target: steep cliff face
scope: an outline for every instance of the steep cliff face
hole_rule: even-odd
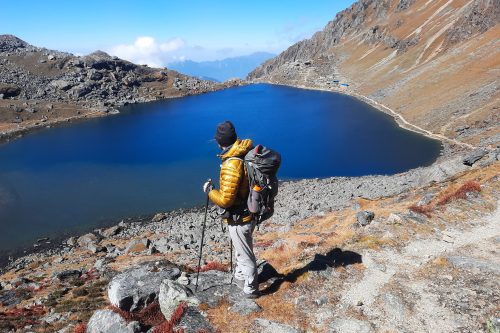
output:
[[[299,42],[276,57],[264,63],[249,75],[248,79],[303,86],[350,90],[366,96],[389,107],[411,122],[433,132],[474,144],[489,145],[500,143],[499,124],[500,120],[498,79],[500,67],[499,47],[500,27],[500,0],[360,0],[347,9],[341,12],[319,32],[310,39]],[[350,84],[348,88],[339,86],[337,82]]]

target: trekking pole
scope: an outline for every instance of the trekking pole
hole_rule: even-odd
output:
[[[195,291],[197,291],[198,286],[198,282],[201,265],[203,247],[204,237],[205,232],[207,215],[208,211],[209,197],[207,192],[204,218],[202,226],[202,234],[201,239],[199,256],[197,274],[195,287]],[[208,179],[208,182],[211,182],[211,179]]]
[[[234,276],[233,267],[233,243],[231,238],[230,243],[230,269],[231,277],[230,284],[232,284]]]

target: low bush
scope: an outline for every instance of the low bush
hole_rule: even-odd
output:
[[[409,207],[410,210],[416,213],[418,213],[427,216],[429,219],[434,210],[434,206],[429,204],[425,205],[413,205]]]
[[[81,324],[76,325],[74,329],[74,333],[86,333],[87,327],[88,326],[84,323],[79,323]]]
[[[447,194],[440,198],[437,203],[438,206],[442,206],[447,204],[458,199],[465,199],[467,198],[467,194],[470,193],[476,192],[477,193],[481,191],[481,186],[478,182],[474,181],[468,181],[455,191]]]

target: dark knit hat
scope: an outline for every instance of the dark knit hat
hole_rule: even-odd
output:
[[[215,139],[218,143],[219,145],[223,147],[227,147],[233,144],[237,139],[237,135],[233,124],[229,121],[225,121],[217,126],[216,134],[215,135]]]

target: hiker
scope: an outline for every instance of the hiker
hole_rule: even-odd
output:
[[[247,206],[247,201],[249,193],[249,185],[247,173],[243,159],[248,152],[254,147],[251,139],[242,140],[238,138],[233,124],[229,121],[225,121],[217,126],[215,138],[222,152],[218,155],[222,160],[220,175],[220,190],[214,189],[210,181],[203,184],[203,190],[212,202],[224,210],[221,217],[227,224],[236,255],[236,267],[234,275],[235,284],[243,290],[243,296],[247,298],[257,298],[261,295],[258,289],[258,281],[256,260],[253,250],[253,233],[256,223]]]

